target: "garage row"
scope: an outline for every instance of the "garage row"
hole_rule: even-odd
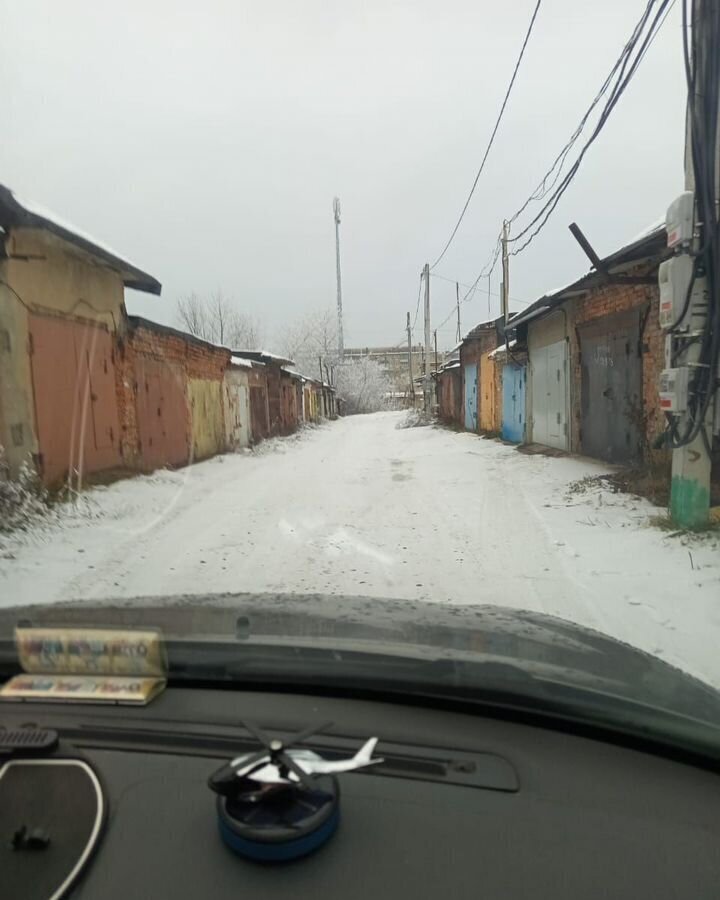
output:
[[[90,479],[109,480],[130,471],[151,471],[160,467],[185,465],[221,452],[245,448],[269,436],[290,434],[302,423],[336,416],[335,390],[328,384],[295,371],[293,361],[261,350],[217,346],[196,336],[126,312],[124,292],[127,288],[157,296],[162,290],[158,280],[84,234],[18,200],[11,190],[0,185],[0,478],[15,478],[28,466],[49,486],[81,486]]]
[[[494,434],[514,443],[536,444],[619,463],[635,463],[657,452],[651,448],[666,426],[658,395],[659,376],[664,366],[664,343],[659,321],[658,266],[667,255],[665,226],[656,226],[602,261],[602,270],[593,271],[564,288],[544,295],[506,323],[501,317],[472,328],[437,375],[438,416],[445,422],[475,432]]]

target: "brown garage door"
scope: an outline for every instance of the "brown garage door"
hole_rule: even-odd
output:
[[[605,318],[580,329],[581,365],[581,443],[583,453],[612,462],[630,462],[638,458],[642,399],[641,385],[642,375],[639,341],[639,314],[624,315]]]
[[[251,425],[252,437],[254,443],[266,438],[269,434],[266,391],[262,386],[250,386]]]
[[[187,404],[184,375],[180,367],[158,360],[140,356],[135,359],[134,365],[136,388],[136,405],[140,456],[142,468],[149,470],[165,466],[175,466],[187,464],[189,456],[189,437]]]
[[[29,318],[31,362],[40,470],[46,484],[58,483],[71,474],[80,481],[87,474],[120,465],[118,416],[111,334],[104,328],[54,317],[31,314]]]

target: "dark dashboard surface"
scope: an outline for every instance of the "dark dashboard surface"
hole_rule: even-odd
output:
[[[171,689],[146,709],[32,705],[0,707],[0,722],[10,727],[31,722],[57,728],[94,763],[106,787],[110,809],[106,832],[96,857],[71,896],[80,900],[142,898],[333,897],[354,898],[442,897],[505,898],[699,898],[720,896],[720,777],[710,772],[637,751],[545,729],[466,714],[367,701],[210,690]],[[219,762],[252,745],[237,723],[245,717],[284,734],[327,719],[336,724],[312,746],[325,753],[346,752],[372,733],[380,737],[378,752],[389,760],[386,769],[342,777],[342,819],[339,831],[326,847],[302,861],[274,866],[254,864],[235,857],[218,839],[213,797],[205,782]]]

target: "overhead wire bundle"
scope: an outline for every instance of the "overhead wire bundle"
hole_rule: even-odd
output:
[[[511,93],[541,4],[541,0],[537,0],[509,83],[480,165],[469,193],[459,217],[442,251],[430,267],[431,270],[435,268],[445,255],[456,235],[466,213],[492,147],[505,111]]]
[[[521,230],[508,240],[512,244],[523,242],[511,251],[511,255],[517,255],[525,249],[545,225],[580,168],[583,158],[602,130],[615,106],[631,81],[675,0],[648,0],[641,16],[615,64],[573,133],[533,192],[508,221],[513,224],[532,202],[545,200],[541,208]],[[570,151],[582,133],[593,112],[604,97],[605,103],[591,133],[573,163],[560,179],[561,173]]]
[[[669,416],[671,446],[677,448],[687,445],[701,435],[710,456],[711,440],[706,428],[708,412],[718,389],[720,357],[720,301],[718,297],[720,265],[720,238],[717,207],[718,185],[717,177],[720,88],[720,6],[715,2],[706,2],[702,28],[696,27],[695,16],[696,4],[691,0],[683,0],[683,49],[688,92],[688,119],[695,186],[696,222],[699,232],[699,249],[694,252],[693,274],[686,296],[683,311],[673,326],[673,330],[682,324],[689,309],[694,283],[698,277],[705,277],[707,289],[707,311],[700,334],[689,336],[684,342],[680,352],[684,352],[694,343],[700,343],[697,359],[690,364],[687,416],[683,431],[679,433],[677,423]],[[688,2],[693,3],[690,42],[688,38]]]
[[[548,198],[541,208],[519,232],[507,240],[512,245],[525,238],[524,242],[510,251],[510,255],[517,255],[523,251],[545,225],[579,169],[586,152],[596,139],[639,66],[676,0],[648,0],[644,9],[621,53],[576,128],[534,190],[512,216],[507,220],[509,225],[517,221],[531,204]],[[595,109],[607,95],[606,101],[591,134],[570,168],[562,175],[567,160],[571,151],[583,133]],[[471,300],[481,279],[492,275],[502,251],[501,236],[499,233],[494,249],[462,301]]]

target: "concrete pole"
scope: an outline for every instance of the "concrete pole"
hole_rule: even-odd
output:
[[[341,269],[340,258],[340,239],[339,235],[340,215],[340,203],[339,198],[335,197],[333,203],[333,207],[335,226],[336,250],[336,268],[337,290],[337,307],[338,329],[338,357],[342,361],[344,354],[343,320],[342,301]]]
[[[675,524],[684,528],[696,528],[707,523],[709,515],[711,471],[711,461],[701,433],[687,445],[673,451],[670,508],[671,517]],[[708,283],[706,277],[697,277],[694,294],[699,300],[693,301],[688,312],[688,319],[692,324],[692,332],[700,331],[705,327],[708,310],[707,299]],[[685,175],[685,190],[696,192],[695,174],[693,165],[691,117],[689,107],[686,120]],[[709,4],[718,0],[693,0],[693,10],[692,31],[697,34],[701,33]],[[700,343],[691,344],[684,353],[679,354],[676,366],[690,366],[691,373],[698,362],[700,354]],[[706,431],[712,442],[714,403],[710,403],[706,419]],[[710,61],[698,57],[693,60],[694,71],[701,72],[710,65]],[[695,210],[696,231],[693,249],[697,250],[700,242],[697,232],[697,197],[696,193]],[[678,431],[682,434],[687,424],[687,415],[679,419]],[[718,172],[718,159],[714,164]]]
[[[508,223],[504,220],[502,235],[502,265],[503,279],[501,288],[502,292],[502,311],[504,319],[504,324],[507,328],[509,317],[509,262],[507,245],[508,239]]]
[[[424,347],[425,351],[424,366],[424,410],[427,415],[431,414],[432,408],[431,385],[431,339],[430,316],[430,293],[429,264],[426,263],[423,271],[425,282],[424,325]]]
[[[408,369],[409,374],[410,394],[413,407],[415,406],[415,393],[413,376],[412,353],[412,331],[410,321],[410,312],[407,312],[406,328],[407,334]]]

